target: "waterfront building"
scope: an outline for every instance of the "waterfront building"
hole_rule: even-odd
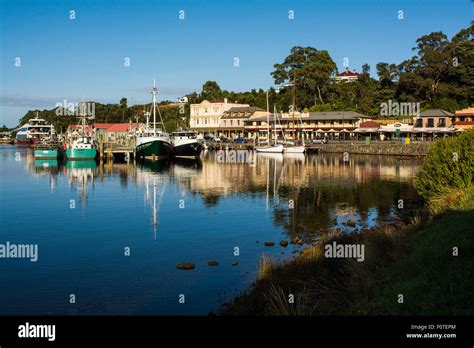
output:
[[[474,107],[470,107],[465,109],[455,111],[454,123],[456,128],[459,129],[465,130],[474,128]]]
[[[221,118],[225,112],[234,107],[249,107],[249,104],[229,103],[226,97],[224,100],[210,101],[205,100],[198,104],[191,104],[190,109],[190,129],[196,131],[200,137],[209,134],[215,135],[215,137],[223,135],[221,128]]]
[[[413,124],[414,124],[412,132],[415,134],[415,138],[422,140],[427,139],[432,140],[438,136],[445,136],[454,132],[455,132],[454,125],[454,114],[444,110],[440,109],[429,109],[422,112],[417,116],[413,116]]]
[[[364,120],[371,118],[353,111],[333,111],[331,112],[295,112],[295,116],[291,113],[279,113],[270,115],[269,121],[272,134],[279,138],[283,138],[283,133],[286,140],[293,140],[312,139],[318,137],[326,137],[330,139],[345,139],[355,136],[354,132]],[[250,118],[245,121],[245,132],[250,139],[266,138],[268,130],[267,116],[259,116],[261,117]]]
[[[372,121],[368,121],[362,122],[358,128],[354,130],[354,132],[358,140],[361,137],[366,138],[364,137],[369,137],[373,140],[377,140],[378,131],[381,126],[378,122]]]
[[[395,138],[410,138],[413,131],[413,126],[407,123],[397,122],[385,125],[381,125],[377,131],[379,134],[380,140],[392,140]]]
[[[266,117],[267,112],[260,108],[253,106],[241,106],[239,107],[232,107],[224,113],[220,120],[220,134],[227,138],[234,139],[239,137],[243,137],[245,132],[245,122],[247,120],[264,116]]]

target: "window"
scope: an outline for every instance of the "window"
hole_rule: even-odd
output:
[[[446,127],[446,119],[444,118],[440,118],[439,121],[439,127]]]
[[[422,126],[423,128],[423,122],[421,118],[417,118],[415,122],[415,127],[421,128]]]
[[[434,127],[434,119],[432,118],[428,118],[427,128],[428,127]]]
[[[230,120],[230,124],[232,127],[233,123],[233,120]]]

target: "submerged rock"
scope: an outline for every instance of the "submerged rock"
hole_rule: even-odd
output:
[[[273,246],[276,244],[273,242],[265,242],[264,245],[267,246]]]
[[[180,263],[175,266],[179,269],[184,270],[190,270],[195,268],[195,265],[192,263]]]
[[[233,266],[237,266],[238,264],[238,262],[234,262],[236,261],[232,262],[231,266],[232,265]]]
[[[347,222],[347,226],[351,227],[355,227],[356,226],[356,222],[351,220],[348,220]]]
[[[210,261],[208,262],[208,266],[214,267],[212,266],[217,266],[220,264],[216,261]]]
[[[280,241],[280,246],[285,247],[289,246],[288,245],[288,241],[284,240]]]

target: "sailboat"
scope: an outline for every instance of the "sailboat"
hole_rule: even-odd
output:
[[[267,121],[268,129],[266,145],[260,145],[255,147],[255,150],[260,153],[282,153],[283,151],[283,145],[279,144],[277,144],[274,140],[272,145],[270,142],[270,137],[274,138],[273,137],[273,132],[271,137],[270,133],[271,135],[270,118],[269,106],[268,95],[268,91],[267,93]],[[274,111],[274,122],[276,118],[276,113]]]
[[[302,146],[295,145],[295,143],[292,143],[285,145],[284,149],[284,153],[300,153],[300,154],[305,152],[305,147],[304,140],[303,138],[302,145]],[[295,78],[293,84],[293,88],[292,95],[293,93],[292,113],[293,135],[293,141],[296,141],[295,117],[296,95],[295,89],[296,83]]]
[[[151,92],[152,96],[153,127],[153,128],[150,127],[149,120],[149,114],[148,112],[146,125],[145,127],[137,130],[136,135],[136,156],[139,158],[163,158],[170,157],[174,151],[174,147],[171,142],[170,136],[166,132],[161,114],[156,103],[156,96],[158,92],[154,80]],[[156,127],[156,112],[157,108],[160,119],[160,123],[163,129]]]

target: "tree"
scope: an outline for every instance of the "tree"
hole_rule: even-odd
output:
[[[204,100],[218,100],[222,98],[223,97],[223,93],[220,87],[217,83],[216,81],[209,81],[205,82],[202,88],[201,97]]]
[[[122,97],[119,102],[120,108],[122,111],[122,124],[124,121],[124,117],[126,109],[127,111],[127,106],[128,102],[127,98]]]
[[[274,79],[276,84],[283,84],[294,83],[296,88],[314,95],[316,100],[316,94],[321,103],[324,104],[323,95],[323,89],[325,85],[329,83],[331,76],[337,73],[337,67],[327,51],[319,51],[312,47],[304,47],[296,46],[291,49],[290,54],[285,59],[283,63],[274,65],[275,70],[271,74]],[[311,105],[301,105],[307,107]]]
[[[416,41],[417,46],[412,49],[418,53],[418,62],[417,73],[423,77],[430,80],[432,94],[435,95],[438,91],[439,82],[440,82],[448,71],[450,58],[451,55],[449,42],[446,35],[441,32],[434,32],[432,33],[421,37]]]

